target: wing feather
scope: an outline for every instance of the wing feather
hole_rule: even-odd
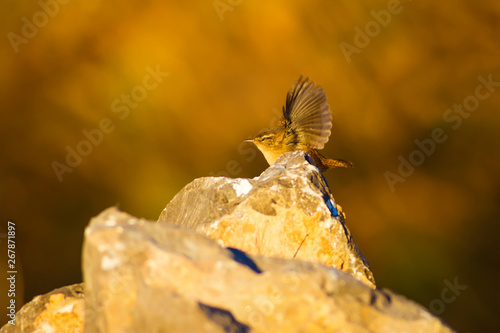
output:
[[[320,86],[315,86],[315,83],[306,78],[300,76],[287,94],[286,103],[283,109],[284,124],[287,129],[295,130],[296,132],[301,133],[301,139],[310,146],[317,149],[322,149],[329,139],[332,125],[331,122],[332,118],[326,95]]]

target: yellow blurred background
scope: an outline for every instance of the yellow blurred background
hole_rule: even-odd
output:
[[[45,0],[2,2],[0,26],[3,38],[0,47],[1,158],[0,171],[0,232],[7,230],[7,221],[16,222],[16,255],[24,277],[18,276],[17,286],[25,301],[53,289],[81,281],[81,249],[84,229],[90,218],[113,204],[138,217],[156,220],[164,207],[182,187],[199,176],[257,177],[268,165],[255,148],[240,143],[275,122],[291,85],[303,73],[325,88],[334,118],[331,140],[323,151],[326,156],[354,161],[355,169],[329,171],[326,175],[336,201],[342,206],[355,241],[369,261],[379,287],[392,289],[426,306],[460,332],[490,332],[499,326],[497,282],[500,278],[498,242],[500,206],[500,115],[500,1],[369,1],[347,0],[331,2],[216,0],[181,2],[149,1]],[[6,252],[3,236],[1,252]]]

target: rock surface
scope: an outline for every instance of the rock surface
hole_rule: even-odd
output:
[[[325,180],[304,151],[284,155],[260,176],[252,179],[206,178],[197,179],[185,187],[164,210],[157,223],[135,218],[114,208],[107,209],[91,221],[85,232],[83,254],[84,298],[83,285],[69,286],[35,298],[17,313],[17,326],[5,325],[0,332],[103,332],[378,332],[452,332],[446,325],[421,306],[390,291],[377,289],[367,262],[358,249],[344,223],[344,215],[332,196]]]
[[[251,179],[216,177],[199,178],[190,183],[176,195],[163,211],[158,221],[192,229],[217,241],[221,246],[238,248],[246,253],[316,262],[340,269],[354,276],[371,287],[375,287],[375,280],[366,260],[359,250],[344,222],[344,216],[339,205],[335,203],[325,179],[305,152],[297,151],[283,154],[277,161],[258,177]]]
[[[26,304],[17,312],[16,317],[15,326],[7,323],[0,331],[1,333],[28,332],[83,332],[84,320],[84,288],[82,283],[56,289],[46,294],[36,297],[30,302]]]
[[[389,291],[370,288],[350,275],[339,270],[316,263],[246,254],[240,250],[223,248],[213,241],[193,231],[163,223],[153,223],[138,219],[114,209],[108,209],[93,220],[85,232],[83,263],[86,294],[85,332],[385,332],[452,332],[449,328],[421,306]]]

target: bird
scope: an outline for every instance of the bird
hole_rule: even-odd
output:
[[[353,163],[339,159],[331,159],[324,156],[319,152],[329,140],[331,134],[332,118],[327,96],[321,86],[317,85],[307,77],[300,75],[287,94],[285,106],[281,109],[283,114],[278,127],[270,129],[264,129],[256,137],[243,141],[253,143],[263,154],[270,166],[275,163],[279,156],[286,152],[302,150],[307,152],[311,156],[319,170],[323,172],[331,168],[343,167],[348,168],[353,167]]]

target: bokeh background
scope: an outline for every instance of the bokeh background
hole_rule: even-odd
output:
[[[164,207],[182,187],[199,176],[257,177],[267,166],[262,155],[240,141],[275,123],[288,90],[300,73],[309,76],[326,90],[333,113],[333,132],[323,154],[355,162],[355,169],[330,171],[326,174],[334,196],[347,215],[347,223],[359,247],[370,262],[379,287],[389,288],[431,308],[459,332],[493,332],[498,326],[500,175],[499,170],[500,86],[491,86],[490,94],[459,122],[442,118],[452,105],[472,101],[481,76],[500,82],[500,1],[401,1],[398,7],[394,1],[280,1],[212,0],[184,2],[71,0],[63,4],[49,0],[47,7],[35,1],[4,1],[0,6],[0,102],[1,108],[0,227],[4,233],[9,220],[16,223],[19,304],[52,289],[81,281],[81,250],[84,229],[90,218],[113,204],[136,216],[156,220]],[[397,173],[401,158],[417,157],[415,140],[428,140],[436,128],[441,128],[447,137],[404,181],[389,187],[385,172]],[[105,119],[107,131],[88,148],[84,131],[95,133]],[[69,167],[66,161],[68,149],[83,149],[86,155]],[[445,281],[467,287],[446,304],[441,296],[451,297]],[[146,76],[156,69],[162,73],[157,83]],[[54,169],[54,161],[67,167],[58,177]],[[367,28],[371,38],[355,37]],[[341,47],[352,50],[347,44],[358,49],[347,56]],[[4,234],[1,239],[2,255],[6,252]],[[375,23],[375,16],[382,17],[384,25]],[[379,13],[392,9],[390,18]],[[142,89],[145,79],[150,90]]]

